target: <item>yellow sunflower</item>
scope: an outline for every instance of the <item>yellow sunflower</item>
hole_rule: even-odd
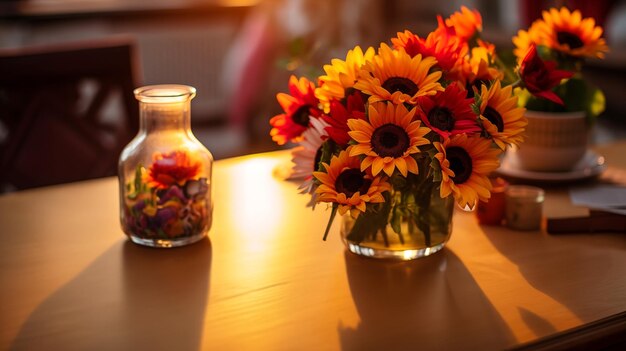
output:
[[[518,97],[512,94],[512,88],[510,85],[503,88],[501,86],[500,81],[496,81],[489,89],[484,85],[481,86],[480,102],[480,119],[486,131],[500,148],[504,150],[507,144],[519,145],[523,140],[523,134],[528,121],[524,116],[524,108],[518,106],[517,101]]]
[[[440,196],[444,198],[452,194],[460,207],[473,207],[478,200],[485,201],[490,198],[491,183],[487,176],[499,167],[499,161],[498,157],[502,151],[498,148],[494,148],[489,140],[479,137],[469,137],[465,134],[458,134],[442,143],[438,142],[433,143],[438,152],[434,157],[440,162],[442,173],[442,179],[440,189]]]
[[[333,156],[329,164],[323,163],[322,164],[326,172],[313,172],[313,176],[318,179],[321,183],[315,192],[318,194],[317,202],[326,202],[337,203],[339,213],[343,216],[348,210],[353,218],[357,218],[361,212],[365,212],[367,203],[381,203],[385,201],[382,192],[391,190],[391,185],[382,177],[372,177],[371,175],[360,170],[360,162],[358,158],[349,156],[347,151],[343,151],[337,156]]]
[[[503,77],[502,71],[501,73],[495,65],[495,53],[493,46],[483,45],[471,48],[471,55],[469,58],[467,68],[468,70],[465,77],[467,84],[473,84],[476,82],[484,82],[496,80],[500,81]]]
[[[540,20],[534,22],[527,31],[523,30],[519,30],[516,36],[514,36],[512,40],[515,47],[513,51],[516,57],[519,65],[523,60],[531,46],[539,44],[540,41],[538,29],[538,24]]]
[[[421,120],[413,120],[416,111],[415,107],[409,111],[403,104],[379,103],[369,104],[369,120],[353,119],[348,120],[348,125],[350,129],[348,133],[358,144],[350,146],[348,149],[350,156],[365,155],[361,163],[361,171],[371,168],[372,174],[376,177],[382,170],[390,177],[396,168],[405,178],[408,172],[419,174],[418,165],[412,155],[421,152],[417,147],[431,143],[424,136],[430,132],[429,128],[421,127]]]
[[[415,104],[418,96],[431,95],[444,90],[439,81],[442,75],[440,71],[429,73],[431,69],[437,62],[434,57],[423,57],[419,54],[412,58],[403,48],[394,50],[384,43],[378,49],[378,54],[364,64],[357,82],[354,87],[366,94],[370,95],[369,99],[370,103],[381,101],[391,101],[396,104],[408,103]]]
[[[582,18],[580,11],[576,10],[571,13],[565,6],[559,10],[553,8],[548,11],[542,11],[543,21],[538,21],[537,25],[537,29],[539,37],[538,45],[543,45],[571,56],[604,58],[604,54],[609,51],[605,41],[601,36],[604,29],[595,25],[594,18]]]
[[[334,100],[342,100],[346,95],[346,90],[352,88],[357,80],[361,68],[366,61],[371,59],[375,54],[374,48],[368,48],[364,53],[360,47],[356,46],[353,50],[348,51],[345,61],[338,59],[331,60],[331,64],[324,66],[325,75],[319,77],[321,85],[315,90],[315,94],[321,103],[325,113],[330,113],[330,102]]]

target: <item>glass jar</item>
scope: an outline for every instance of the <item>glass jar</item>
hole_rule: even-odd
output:
[[[344,215],[341,228],[342,238],[349,251],[359,255],[370,257],[408,260],[428,256],[442,249],[450,237],[452,229],[452,222],[454,207],[454,199],[452,195],[442,199],[439,194],[439,188],[432,185],[425,185],[405,191],[392,191],[390,202],[397,205],[384,204],[378,211],[361,213],[355,220],[348,214]]]
[[[138,88],[134,92],[140,106],[140,126],[138,134],[122,151],[119,162],[120,219],[123,231],[134,243],[155,247],[175,247],[190,244],[204,238],[211,227],[213,206],[211,192],[211,181],[213,158],[211,154],[193,135],[190,128],[190,112],[191,100],[196,94],[195,88],[183,85],[154,85]]]

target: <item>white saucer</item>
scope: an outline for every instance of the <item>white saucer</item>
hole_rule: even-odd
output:
[[[548,182],[563,181],[575,181],[595,177],[602,173],[606,169],[605,158],[588,149],[584,156],[574,167],[571,171],[557,172],[546,172],[530,171],[521,169],[515,150],[509,149],[502,161],[500,168],[496,172],[505,177],[510,177],[518,179],[536,181]]]

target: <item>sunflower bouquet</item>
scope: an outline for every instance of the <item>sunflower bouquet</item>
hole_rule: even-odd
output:
[[[504,74],[497,64],[494,45],[480,39],[482,20],[479,12],[463,7],[446,19],[438,16],[438,27],[424,38],[406,30],[376,49],[356,47],[348,51],[345,59],[336,58],[323,67],[325,74],[312,81],[292,76],[289,81],[289,93],[278,93],[277,99],[284,112],[270,119],[272,139],[280,145],[290,142],[297,144],[293,150],[293,177],[304,179],[299,190],[312,196],[312,205],[321,202],[330,203],[332,210],[324,239],[337,212],[344,216],[343,234],[352,251],[381,250],[409,249],[418,256],[427,255],[443,247],[449,236],[454,203],[471,209],[479,201],[488,201],[492,184],[487,176],[499,166],[499,157],[509,145],[522,143],[525,124],[524,109],[518,106],[512,87],[501,84]]]
[[[585,111],[588,117],[598,116],[605,109],[605,100],[601,90],[585,80],[581,72],[586,58],[603,58],[609,49],[602,35],[603,29],[596,25],[594,18],[583,18],[579,10],[571,11],[564,7],[559,9],[553,8],[542,12],[542,17],[532,23],[528,30],[519,30],[513,41],[515,48],[513,52],[519,65],[518,73],[520,80],[515,84],[520,86],[516,92],[520,99],[520,104],[530,110],[552,112],[568,112]]]

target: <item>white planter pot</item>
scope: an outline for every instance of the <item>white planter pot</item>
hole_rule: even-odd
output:
[[[526,138],[517,151],[520,166],[525,170],[543,172],[550,172],[571,171],[586,153],[588,147],[589,131],[589,126],[587,125],[585,112],[556,113],[532,111],[527,110],[525,115],[528,120],[528,124],[526,128]]]

